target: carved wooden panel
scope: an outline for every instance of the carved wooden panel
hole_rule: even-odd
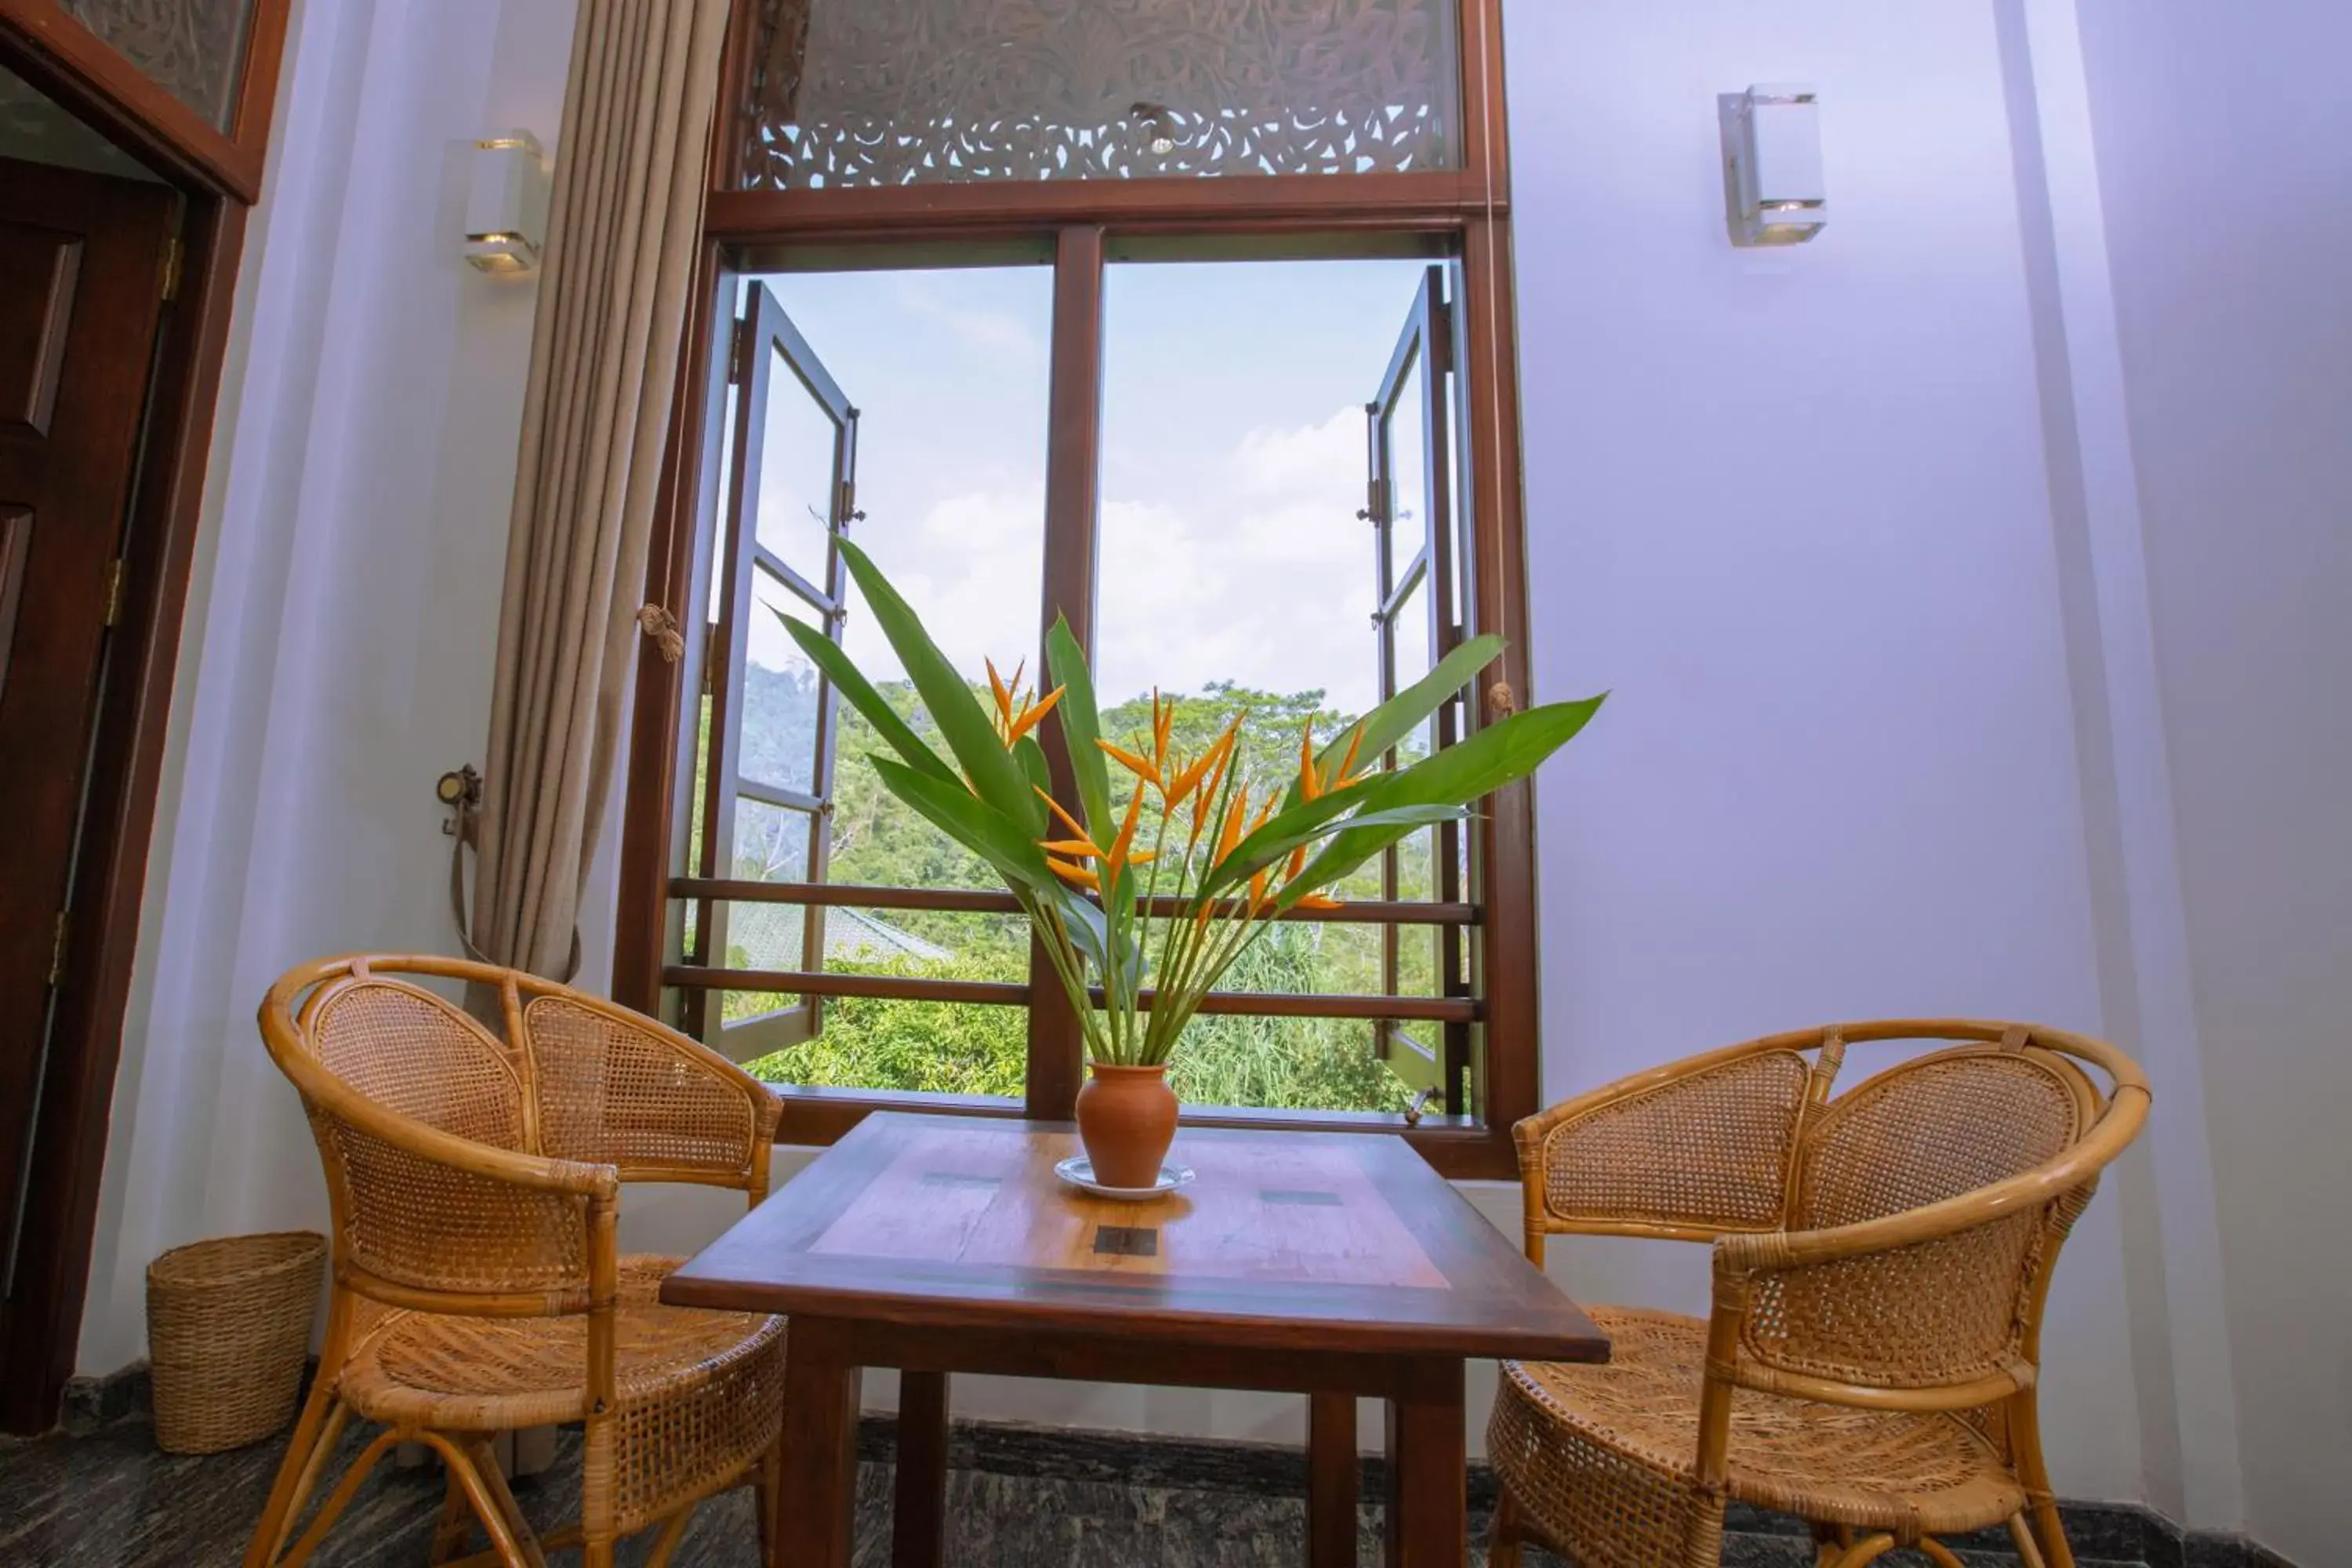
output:
[[[1457,21],[1454,0],[760,0],[750,100],[744,107],[743,184],[750,188],[829,188],[957,181],[1397,172],[1458,165]]]
[[[59,0],[61,8],[135,65],[142,72],[221,130],[230,130],[254,0]]]

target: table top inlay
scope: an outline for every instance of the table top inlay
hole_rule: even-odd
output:
[[[1181,1272],[1205,1279],[1277,1279],[1316,1283],[1450,1288],[1342,1141],[1287,1142],[1252,1152],[1246,1162],[1219,1155],[1228,1143],[1176,1152],[1196,1166],[1196,1182],[1167,1198],[1139,1205],[1093,1196],[1065,1187],[1052,1168],[1079,1148],[1074,1133],[942,1120],[916,1129],[898,1143],[896,1155],[809,1247],[823,1256],[1165,1275]],[[1160,1237],[1152,1248],[1103,1247],[1096,1239],[1104,1227],[1149,1229]]]
[[[1138,1205],[1095,1197],[1062,1185],[1052,1166],[1079,1148],[1066,1124],[991,1121],[888,1112],[867,1119],[664,1285],[663,1299],[682,1305],[803,1312],[938,1327],[1034,1328],[1196,1340],[1207,1330],[1225,1344],[1308,1348],[1337,1333],[1357,1350],[1589,1360],[1606,1350],[1587,1318],[1400,1139],[1353,1134],[1190,1129],[1181,1133],[1171,1160],[1193,1166],[1198,1179],[1170,1197]]]

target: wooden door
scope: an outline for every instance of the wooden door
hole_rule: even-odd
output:
[[[121,555],[160,314],[167,289],[175,195],[165,187],[0,159],[0,1342],[5,1342],[16,1286],[16,1251],[24,1194],[45,1164],[30,1136],[43,1083],[50,1015],[73,899],[73,873],[98,698],[105,677],[110,628],[122,601]]]

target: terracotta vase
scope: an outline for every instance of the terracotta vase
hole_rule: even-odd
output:
[[[1119,1066],[1092,1061],[1088,1079],[1076,1095],[1076,1114],[1079,1133],[1097,1182],[1108,1186],[1144,1188],[1155,1184],[1178,1124],[1178,1100],[1166,1080],[1167,1066]]]

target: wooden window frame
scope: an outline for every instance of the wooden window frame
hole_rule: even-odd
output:
[[[1050,245],[1055,271],[1042,603],[1068,609],[1081,643],[1091,647],[1097,512],[1104,268],[1113,244],[1144,236],[1260,243],[1360,232],[1439,236],[1454,253],[1455,459],[1466,473],[1463,600],[1475,626],[1501,633],[1509,647],[1471,688],[1481,714],[1504,712],[1527,700],[1528,634],[1500,0],[1460,0],[1461,167],[1413,173],[945,184],[806,191],[739,190],[737,108],[748,100],[751,0],[738,0],[725,59],[698,268],[647,577],[646,598],[698,626],[710,592],[697,539],[716,512],[720,449],[710,414],[726,395],[736,258],[774,246],[1019,242]],[[675,877],[684,833],[679,793],[693,778],[689,692],[700,692],[699,638],[677,663],[640,653],[630,745],[613,981],[616,999],[653,1013],[666,986],[791,991],[1030,1004],[1031,1031],[1024,1099],[971,1100],[879,1090],[787,1089],[780,1141],[827,1144],[874,1109],[914,1108],[1066,1120],[1084,1073],[1077,1019],[1040,955],[1027,986],[666,966],[688,900],[776,897],[765,884]],[[1403,998],[1237,996],[1212,1002],[1217,1010],[1309,1016],[1417,1017],[1485,1030],[1486,1050],[1468,1053],[1469,1104],[1410,1125],[1392,1114],[1188,1109],[1187,1125],[1313,1127],[1403,1133],[1439,1172],[1454,1177],[1516,1178],[1511,1125],[1539,1108],[1533,789],[1523,782],[1489,797],[1469,828],[1476,848],[1467,901],[1446,904],[1353,903],[1338,919],[1466,928],[1475,996]],[[1013,910],[1011,896],[992,892],[801,887],[792,900],[869,907]],[[1070,791],[1067,760],[1054,731],[1046,742],[1057,792]]]

